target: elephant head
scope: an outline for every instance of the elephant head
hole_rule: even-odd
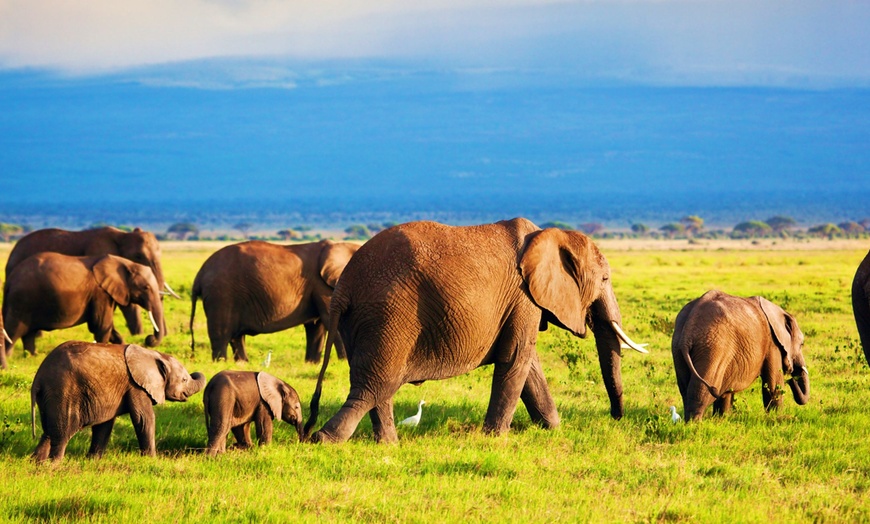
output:
[[[774,342],[781,352],[783,373],[792,377],[787,381],[791,389],[795,402],[800,405],[806,404],[809,399],[810,386],[806,364],[802,351],[804,336],[794,317],[776,305],[761,297],[755,297],[770,327]]]
[[[519,268],[532,299],[543,311],[542,320],[542,330],[549,323],[559,326],[582,338],[587,335],[587,325],[593,329],[603,378],[611,403],[611,416],[617,420],[623,416],[621,369],[621,347],[629,347],[643,353],[647,352],[643,347],[631,341],[621,328],[621,314],[610,279],[610,268],[605,258],[590,239],[581,233],[551,228],[530,234],[520,255]]]
[[[318,264],[320,275],[330,288],[334,289],[345,267],[359,246],[345,242],[336,243],[328,240],[324,240],[322,249],[318,260]]]
[[[273,418],[279,418],[285,422],[293,425],[296,429],[299,440],[303,441],[303,416],[301,408],[301,402],[296,391],[286,383],[267,373],[259,372],[257,376],[257,384],[261,398],[268,408]]]
[[[135,384],[147,393],[153,404],[161,404],[168,400],[172,401],[185,402],[187,398],[203,389],[206,383],[205,376],[197,371],[190,375],[180,362],[172,356],[132,344],[128,344],[124,349],[124,358],[131,378]]]
[[[132,303],[147,309],[154,328],[154,334],[147,337],[145,343],[150,347],[154,347],[160,344],[164,335],[164,314],[159,285],[155,276],[151,269],[147,266],[133,262],[121,257],[111,255],[107,255],[96,262],[93,267],[94,276],[100,287],[108,293],[116,303],[122,306],[126,306]]]
[[[117,254],[120,256],[142,265],[148,266],[152,271],[157,281],[159,290],[166,289],[174,294],[168,287],[165,281],[161,263],[161,251],[159,243],[153,233],[136,228],[131,232],[125,233],[119,236],[117,240]]]

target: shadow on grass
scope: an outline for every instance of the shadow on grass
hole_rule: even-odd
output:
[[[23,504],[12,510],[16,514],[28,521],[37,522],[77,521],[82,520],[86,521],[95,520],[112,513],[116,513],[126,506],[122,501],[108,501],[85,496],[71,496],[52,500],[41,501]]]

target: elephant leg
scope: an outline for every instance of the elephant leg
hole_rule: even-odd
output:
[[[730,412],[732,408],[733,402],[733,392],[723,394],[720,398],[716,399],[713,404],[713,415],[724,415]]]
[[[227,348],[231,338],[229,334],[224,332],[224,325],[215,320],[209,320],[207,325],[209,338],[212,351],[212,361],[227,360]]]
[[[312,435],[311,442],[327,442],[338,443],[347,441],[356,429],[363,416],[374,408],[375,402],[370,396],[366,398],[359,394],[359,390],[351,389],[347,400],[337,413],[325,423],[323,427]]]
[[[684,400],[684,416],[687,421],[698,421],[702,419],[705,411],[716,399],[710,392],[707,386],[695,377],[692,377],[687,387],[686,396]]]
[[[131,334],[134,335],[139,335],[143,333],[143,322],[140,308],[135,304],[130,304],[127,306],[119,306]],[[159,329],[163,329],[162,325]]]
[[[37,462],[41,462],[45,460],[49,457],[49,453],[51,448],[51,440],[47,434],[43,434],[41,437],[39,442],[32,455],[32,458]]]
[[[398,441],[398,437],[394,419],[393,398],[391,395],[390,397],[374,407],[369,413],[372,424],[375,441],[379,443],[394,443]]]
[[[209,420],[209,425],[207,429],[208,433],[208,441],[206,450],[206,454],[212,456],[226,451],[226,445],[227,435],[230,431],[229,418],[225,418],[218,416],[212,416]]]
[[[486,433],[501,434],[509,430],[519,400],[529,374],[530,363],[527,359],[526,363],[514,362],[505,363],[499,362],[495,363],[491,391],[491,396],[483,428]]]
[[[88,456],[95,457],[101,457],[103,454],[108,444],[115,420],[114,418],[113,418],[103,423],[92,426],[92,438],[90,448],[88,452]]]
[[[560,423],[560,419],[541,367],[537,353],[535,353],[531,361],[529,373],[520,396],[533,422],[547,429],[556,428]]]
[[[247,362],[248,358],[246,354],[245,343],[245,335],[241,335],[231,339],[230,343],[232,347],[234,356],[234,360],[237,362]]]
[[[306,352],[305,361],[311,363],[316,363],[320,362],[322,355],[322,348],[326,334],[326,328],[322,321],[317,320],[305,323],[304,327],[306,335]]]
[[[258,445],[263,446],[271,443],[273,435],[273,420],[265,408],[261,405],[255,418],[254,423],[256,433],[258,441]]]
[[[140,449],[141,455],[156,456],[155,431],[155,415],[150,400],[143,391],[135,400],[131,402],[130,417],[136,433]]]
[[[776,410],[781,406],[784,393],[784,378],[782,372],[782,361],[780,356],[777,352],[775,355],[766,359],[762,366],[761,374],[763,403],[766,411]]]
[[[236,447],[240,449],[248,449],[253,445],[250,433],[250,428],[251,422],[249,421],[232,428],[232,432],[236,440]]]
[[[334,341],[334,345],[338,358],[343,360],[347,360],[347,352],[341,337],[339,334],[336,334]]]
[[[115,329],[113,328],[110,334],[109,341],[110,343],[115,344],[123,344],[123,338],[119,332]]]
[[[30,355],[36,355],[36,349],[35,342],[36,338],[36,333],[26,333],[22,338],[23,345],[26,353],[30,353]]]

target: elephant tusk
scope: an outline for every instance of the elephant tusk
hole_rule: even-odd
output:
[[[801,368],[806,375],[808,376],[808,370],[806,366],[802,366]]]
[[[628,336],[621,328],[617,322],[611,320],[611,325],[620,340],[622,344],[625,344],[629,348],[641,353],[646,354],[650,353],[645,348],[646,344],[641,345],[637,344],[631,340]]]
[[[620,349],[635,349],[623,342],[621,342],[620,347]],[[648,345],[647,343],[636,344],[638,346],[645,349]]]
[[[11,345],[13,344],[13,343],[4,327],[2,330],[3,334],[4,340]]]
[[[149,310],[148,312],[149,318],[153,326],[155,333],[159,333],[160,331],[157,325],[154,317],[152,312]]]
[[[164,286],[168,293],[172,296],[177,299],[181,299],[181,297],[170,287],[168,283],[164,282]],[[161,294],[163,294],[162,291]]]

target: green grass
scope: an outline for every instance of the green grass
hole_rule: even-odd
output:
[[[650,522],[870,521],[870,455],[866,438],[870,427],[870,375],[858,342],[849,299],[850,280],[867,247],[857,244],[839,251],[628,251],[605,247],[627,330],[636,341],[650,343],[650,356],[627,352],[622,360],[626,411],[623,421],[611,421],[592,339],[579,340],[553,328],[539,336],[538,349],[562,418],[561,428],[548,432],[531,425],[523,406],[518,409],[511,432],[498,438],[482,434],[481,427],[489,395],[491,369],[483,368],[462,377],[401,388],[395,402],[397,420],[413,414],[421,397],[427,401],[420,427],[399,429],[399,445],[374,445],[367,418],[349,443],[328,446],[298,444],[292,427],[278,422],[273,446],[207,458],[200,453],[206,442],[201,393],[184,404],[170,403],[156,408],[158,458],[140,457],[128,416],[118,419],[108,452],[102,460],[84,459],[91,433],[82,431],[73,439],[62,464],[35,465],[27,458],[35,445],[29,426],[29,384],[46,351],[67,339],[90,339],[85,327],[45,334],[38,342],[41,354],[27,359],[18,343],[8,371],[0,373],[0,517],[4,521],[184,522],[308,520],[327,521],[420,522],[462,521],[539,522],[615,521]],[[812,381],[811,401],[801,408],[788,397],[778,413],[764,414],[758,383],[736,397],[734,413],[724,419],[709,417],[699,424],[671,425],[668,406],[682,408],[669,354],[672,322],[682,305],[711,288],[744,295],[763,294],[796,315],[806,337],[805,349]],[[256,369],[268,350],[273,350],[270,372],[286,380],[300,392],[306,412],[319,367],[305,364],[303,328],[248,339],[250,365],[211,363],[201,304],[198,309],[196,353],[191,355],[187,330],[190,288],[195,272],[215,247],[191,243],[164,248],[164,267],[170,283],[185,300],[166,300],[169,334],[161,350],[177,355],[189,369],[211,375],[226,367]],[[325,386],[321,424],[342,404],[347,391],[347,364],[333,360]],[[141,344],[144,337],[127,337]]]

